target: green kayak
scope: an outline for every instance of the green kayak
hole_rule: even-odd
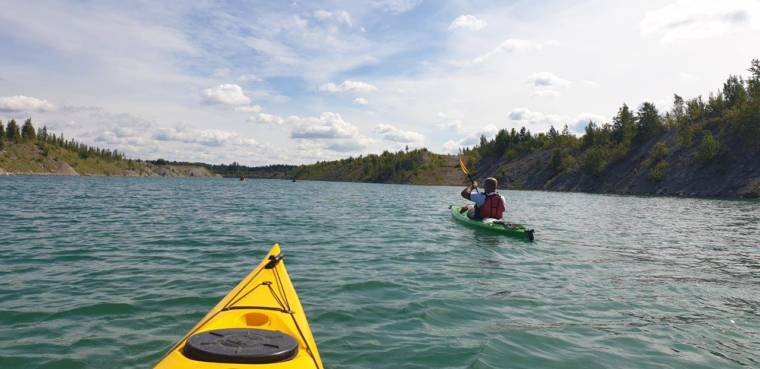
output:
[[[524,239],[530,241],[534,241],[534,230],[528,229],[524,226],[519,224],[507,223],[486,222],[478,220],[474,220],[467,217],[466,212],[462,213],[460,212],[462,208],[458,206],[450,206],[451,212],[454,219],[466,225],[474,228],[486,230],[512,237]]]

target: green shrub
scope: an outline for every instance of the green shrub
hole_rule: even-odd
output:
[[[577,161],[575,157],[570,154],[567,154],[562,157],[561,164],[561,171],[571,171],[575,169],[577,165]]]
[[[515,159],[519,156],[519,152],[515,149],[510,149],[506,151],[504,155],[504,159],[508,162],[509,162]]]
[[[668,151],[666,144],[663,142],[659,142],[653,146],[643,164],[645,167],[649,167],[652,163],[656,163],[662,159],[667,155]]]
[[[698,157],[699,160],[705,163],[713,160],[717,155],[719,153],[720,147],[718,140],[714,138],[711,132],[706,130],[707,131],[703,131],[701,143],[699,148]]]
[[[731,116],[733,123],[733,128],[745,147],[751,150],[760,150],[760,99],[754,99],[751,103],[746,104]]]
[[[586,151],[584,160],[583,165],[584,170],[589,174],[596,176],[601,176],[606,169],[608,164],[608,160],[609,154],[608,150],[604,147],[595,146]]]
[[[609,161],[612,162],[620,161],[626,158],[630,151],[630,145],[625,143],[621,143],[613,146],[610,150],[610,157]]]
[[[666,169],[669,167],[666,161],[663,160],[658,162],[655,166],[650,169],[648,173],[648,179],[653,182],[660,182],[664,178]]]
[[[687,123],[678,124],[677,128],[678,143],[685,147],[690,147],[692,144],[694,133],[692,126]]]

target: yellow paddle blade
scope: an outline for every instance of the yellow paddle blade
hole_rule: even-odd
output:
[[[469,172],[462,158],[460,157],[459,159],[460,163],[460,167],[462,171],[465,175],[469,175]]]

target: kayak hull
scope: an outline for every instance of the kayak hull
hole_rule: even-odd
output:
[[[453,218],[460,223],[472,228],[500,234],[515,238],[523,239],[529,241],[533,241],[534,237],[534,230],[526,228],[525,225],[508,223],[505,225],[500,223],[486,222],[479,220],[475,220],[471,219],[467,216],[466,212],[462,212],[462,207],[456,206],[450,206],[451,212]]]
[[[252,271],[193,327],[181,340],[177,342],[161,360],[156,364],[155,369],[252,369],[284,369],[307,368],[324,369],[318,350],[303,309],[285,267],[279,245],[275,244],[261,263]],[[282,361],[259,364],[201,361],[188,358],[184,350],[190,338],[201,333],[227,329],[245,329],[271,331],[289,336],[297,341],[297,354]]]

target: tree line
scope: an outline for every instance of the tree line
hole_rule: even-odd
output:
[[[293,177],[304,178],[345,180],[382,183],[389,182],[402,183],[422,170],[426,166],[434,166],[442,164],[442,160],[439,155],[433,154],[424,148],[411,150],[407,149],[396,152],[385,151],[380,154],[361,155],[357,157],[351,157],[333,161],[319,161],[313,164],[299,166],[293,169]]]
[[[652,143],[668,133],[674,134],[681,148],[693,148],[697,151],[696,159],[704,163],[715,160],[722,151],[735,150],[751,153],[760,152],[760,60],[754,58],[749,69],[749,78],[731,75],[719,91],[710,94],[706,100],[701,96],[687,100],[678,95],[674,95],[672,109],[662,114],[652,102],[644,102],[635,111],[624,103],[609,123],[588,122],[583,136],[577,137],[570,132],[566,124],[561,133],[552,126],[547,133],[533,134],[523,126],[520,130],[500,130],[492,140],[482,136],[478,145],[471,149],[463,148],[460,152],[471,165],[484,158],[501,159],[507,162],[537,150],[552,150],[551,165],[557,172],[581,170],[590,175],[601,176],[611,164],[630,157],[631,153],[645,145],[652,145],[642,163],[648,170],[649,178],[655,181],[661,179],[668,164],[663,160],[671,148],[663,141]],[[737,143],[728,147],[721,146],[721,141]]]
[[[43,155],[46,157],[50,149],[56,147],[75,152],[83,159],[91,157],[106,160],[125,160],[124,154],[116,150],[103,149],[86,145],[73,139],[68,139],[64,138],[63,134],[57,134],[49,132],[46,126],[36,129],[34,127],[31,118],[25,120],[24,124],[19,126],[15,119],[11,119],[5,126],[0,120],[0,150],[4,149],[6,144],[25,144],[29,143],[34,144],[41,150]]]

